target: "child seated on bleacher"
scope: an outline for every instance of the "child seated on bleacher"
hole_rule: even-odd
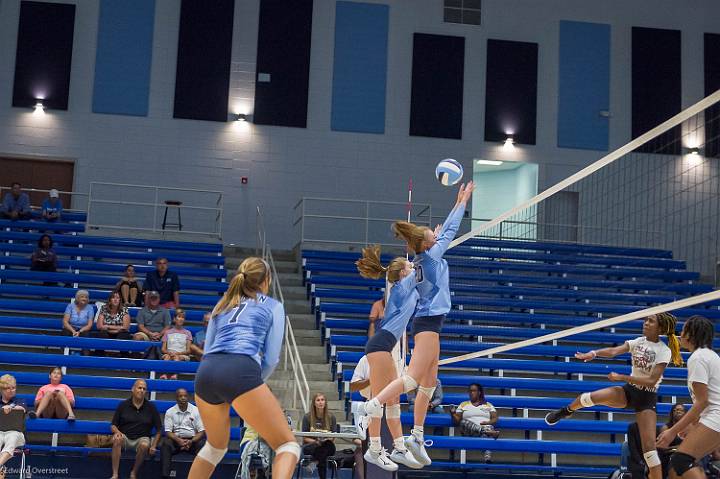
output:
[[[38,417],[50,419],[66,419],[71,422],[75,421],[75,416],[72,408],[75,403],[75,398],[72,389],[67,385],[61,383],[63,376],[62,369],[58,367],[54,367],[49,375],[50,383],[40,388],[39,389],[35,398],[35,411],[30,411],[29,415],[32,420]]]
[[[185,316],[185,311],[179,308],[177,308],[173,327],[166,331],[162,339],[162,359],[169,361],[189,361],[191,353],[192,335],[190,331],[184,328]],[[169,379],[177,379],[177,376],[173,374]],[[164,374],[159,378],[163,379]]]

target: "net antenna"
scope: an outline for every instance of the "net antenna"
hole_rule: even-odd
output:
[[[720,253],[720,137],[720,94],[718,90],[626,144],[528,200],[487,222],[474,221],[470,232],[455,239],[446,255],[452,269],[467,272],[488,270],[503,274],[531,275],[534,286],[570,284],[578,277],[606,280],[622,279],[624,284],[652,282],[652,291],[668,298],[653,298],[630,312],[613,310],[618,316],[532,339],[442,360],[440,365],[494,354],[612,326],[660,312],[678,310],[680,317],[717,311],[717,304],[703,304],[720,299],[720,292],[697,289],[677,290],[678,282],[692,282],[699,278],[713,278]],[[530,311],[528,321],[535,312],[558,311],[550,301],[509,300],[510,306],[484,306],[481,287],[476,295],[455,294],[453,302],[463,305],[463,311],[517,308]],[[603,308],[609,304],[580,298],[583,310],[600,318],[611,315]],[[550,256],[537,245],[542,242],[565,243],[577,248],[570,254],[557,249]],[[609,254],[623,257],[621,264],[610,261],[598,250],[588,253],[580,245],[599,245],[613,247]],[[649,288],[637,287],[639,293]]]

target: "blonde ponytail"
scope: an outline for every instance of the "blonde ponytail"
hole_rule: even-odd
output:
[[[225,312],[237,306],[241,301],[243,297],[251,298],[255,298],[262,285],[269,276],[270,272],[267,264],[262,258],[254,257],[248,257],[239,266],[236,274],[231,281],[228,288],[211,313],[212,317]]]
[[[678,338],[675,332],[677,322],[677,318],[672,314],[668,312],[663,312],[656,316],[658,323],[660,334],[666,335],[668,339],[668,347],[670,348],[672,356],[672,361],[675,366],[681,366],[684,364],[680,350],[680,346]]]
[[[417,254],[421,253],[425,251],[426,231],[431,231],[427,226],[418,226],[412,223],[404,221],[397,221],[392,224],[392,230],[396,237],[405,241],[410,248]]]
[[[355,264],[361,276],[365,278],[374,279],[379,279],[384,276],[388,269],[381,264],[380,255],[381,250],[379,245],[372,245],[374,246],[369,246],[362,249],[362,256]]]
[[[400,274],[405,267],[407,260],[403,257],[397,257],[393,259],[387,267],[383,266],[380,259],[381,251],[379,244],[363,248],[362,253],[362,258],[355,263],[362,277],[373,279],[377,279],[384,278],[387,273],[387,280],[391,282],[395,282],[401,279]]]

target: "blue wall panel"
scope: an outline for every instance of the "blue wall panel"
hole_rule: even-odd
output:
[[[331,124],[332,130],[373,133],[384,133],[385,123],[385,113],[389,9],[387,5],[338,1],[336,7],[335,40]]]
[[[609,111],[610,51],[610,26],[605,24],[565,21],[560,21],[558,119],[558,147],[600,150],[608,150],[609,118],[600,115],[600,111]]]
[[[93,98],[93,112],[142,116],[147,116],[151,69],[155,6],[155,0],[101,0],[98,31]]]

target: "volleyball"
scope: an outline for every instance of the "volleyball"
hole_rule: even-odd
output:
[[[441,184],[445,186],[451,186],[456,184],[463,178],[463,168],[461,164],[455,160],[450,158],[440,161],[438,164],[435,171],[436,177]]]

